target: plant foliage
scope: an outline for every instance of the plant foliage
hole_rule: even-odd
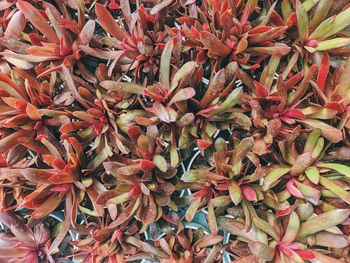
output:
[[[117,263],[146,261],[164,263],[265,262],[288,263],[350,262],[350,0],[130,0],[110,1],[56,0],[0,0],[0,262],[113,262]]]

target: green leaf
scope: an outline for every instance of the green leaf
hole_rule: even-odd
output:
[[[180,160],[178,150],[177,152],[176,144],[171,144],[170,149],[170,153],[171,167],[175,167],[179,164]]]
[[[166,45],[162,53],[161,57],[159,73],[159,81],[162,85],[165,88],[169,89],[170,84],[169,82],[170,72],[170,68],[172,53],[174,46],[174,40],[169,40]]]
[[[283,238],[282,237],[282,242],[284,242],[288,244],[292,243],[295,239],[299,230],[300,225],[300,221],[299,217],[296,212],[293,211],[290,215],[288,225]]]
[[[305,173],[308,179],[313,183],[317,185],[318,185],[319,179],[320,179],[320,175],[318,169],[314,166],[313,166],[309,167],[309,168],[305,170]]]
[[[129,200],[130,196],[129,197],[129,193],[124,193],[118,196],[108,200],[107,203],[107,205],[116,204],[120,204],[125,202]]]
[[[325,177],[320,177],[320,184],[333,193],[341,199],[348,204],[350,204],[350,193],[345,190],[345,189],[333,182],[333,180],[331,180]]]
[[[320,196],[321,195],[320,191],[312,187],[302,183],[295,181],[295,185],[305,198],[307,200],[311,202],[312,204],[317,205],[319,204]]]
[[[218,197],[211,199],[211,204],[212,202],[213,206],[218,207],[224,207],[229,205],[229,203],[230,205],[232,201],[230,197],[231,196],[218,196]]]
[[[308,219],[314,212],[313,205],[309,202],[304,202],[306,203],[302,203],[296,207],[296,211],[301,221],[304,221]]]
[[[318,43],[317,47],[314,48],[315,51],[324,51],[332,49],[340,48],[350,44],[350,38],[333,38],[335,39],[326,40]],[[313,53],[312,51],[311,53]]]
[[[304,43],[308,36],[309,29],[308,24],[308,18],[307,13],[304,7],[305,6],[301,4],[299,0],[296,0],[296,8],[297,20],[297,24],[299,36],[299,41],[302,43]]]
[[[230,196],[232,201],[236,206],[241,202],[242,198],[242,194],[241,190],[239,186],[236,182],[232,180],[228,184],[228,188]]]
[[[315,107],[316,106],[312,106],[302,109],[300,109],[304,115],[308,118],[315,119],[324,119],[322,120],[333,119],[337,115],[337,111],[332,109]]]
[[[302,5],[303,5],[303,6],[305,10],[306,11],[308,12],[310,10],[320,1],[318,0],[305,0]]]
[[[350,210],[348,209],[335,209],[316,216],[306,221],[301,224],[300,229],[297,236],[297,239],[299,239],[306,236],[317,233],[331,227],[336,226],[342,223],[347,220],[350,214]]]
[[[276,71],[279,65],[281,59],[281,55],[277,54],[276,54],[272,56],[271,57],[267,67],[266,75],[263,82],[264,82],[264,86],[269,90],[270,90],[273,80],[275,76]]]
[[[194,61],[190,61],[186,63],[175,73],[175,74],[172,78],[170,92],[174,91],[177,87],[182,79],[183,80],[189,79],[192,74],[196,68],[197,67],[197,63]]]
[[[347,8],[342,12],[335,16],[330,17],[326,20],[321,23],[309,37],[310,40],[315,40],[320,41],[324,40],[337,33],[343,30],[350,25],[350,8]]]
[[[240,99],[243,93],[243,89],[241,88],[236,88],[228,95],[224,102],[220,105],[220,109],[217,111],[223,112],[229,109],[234,107],[234,106],[240,102]]]
[[[293,11],[290,3],[289,0],[283,0],[281,6],[282,15],[285,22],[288,18],[289,18]]]
[[[281,167],[273,169],[269,174],[268,174],[264,180],[262,188],[263,188],[264,192],[274,186],[281,177],[286,174],[290,171],[290,168]]]
[[[166,172],[168,168],[167,165],[167,163],[164,157],[160,155],[155,155],[153,158],[153,162],[157,168],[163,172]]]
[[[332,5],[334,0],[320,0],[316,8],[313,16],[309,24],[310,24],[310,30],[312,31],[322,22],[323,22],[328,15],[329,13],[329,11]]]
[[[318,140],[322,133],[320,129],[315,129],[308,135],[307,140],[304,147],[304,153],[308,152],[312,152],[314,149]]]
[[[350,167],[342,164],[332,163],[318,163],[317,166],[322,168],[326,168],[337,171],[339,173],[344,175],[348,177],[350,177]]]
[[[317,159],[320,154],[322,151],[324,147],[324,140],[321,136],[321,138],[319,138],[315,147],[312,153],[312,157],[313,159]]]
[[[274,229],[272,225],[269,224],[269,223],[262,219],[258,217],[254,217],[253,220],[254,225],[261,230],[269,235],[277,241],[279,241],[279,236],[275,229]]]

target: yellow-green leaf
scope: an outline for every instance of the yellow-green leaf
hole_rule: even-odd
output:
[[[316,216],[306,221],[301,224],[300,229],[297,236],[298,239],[324,230],[342,223],[347,220],[350,214],[350,210],[348,209],[335,209]]]
[[[299,0],[296,0],[296,5],[297,23],[299,36],[299,40],[302,44],[307,39],[309,30],[308,23],[308,18],[307,13],[304,7],[300,2]]]
[[[290,171],[290,168],[283,167],[279,167],[274,169],[268,174],[264,180],[263,185],[263,190],[265,191],[269,189],[274,186],[281,177],[286,174]]]
[[[296,212],[293,211],[290,215],[288,225],[283,238],[282,237],[282,242],[284,242],[288,244],[292,243],[295,239],[299,230],[300,225],[300,221],[299,217]]]
[[[308,179],[313,183],[317,185],[319,181],[320,177],[318,169],[314,166],[312,166],[307,169],[306,169],[305,173]]]
[[[344,176],[350,177],[350,167],[342,164],[332,163],[318,163],[317,165],[318,167],[327,168],[336,171],[341,174],[346,175]]]
[[[320,177],[320,184],[337,196],[345,202],[349,204],[350,204],[350,193],[348,192],[340,186],[333,182],[334,181],[324,177]]]
[[[279,236],[274,227],[264,220],[258,217],[254,217],[253,220],[254,225],[258,228],[266,233],[272,237],[277,241],[279,240]]]
[[[241,202],[242,198],[242,194],[241,190],[239,186],[236,182],[232,180],[228,184],[228,188],[230,196],[232,201],[236,206]]]

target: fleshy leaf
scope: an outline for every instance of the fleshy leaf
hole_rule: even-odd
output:
[[[176,102],[189,100],[191,98],[196,94],[195,90],[192,88],[186,88],[179,90],[173,97],[170,101],[169,104],[170,105]]]
[[[308,179],[313,183],[317,185],[320,179],[320,175],[318,169],[314,166],[312,166],[308,168],[305,171],[305,173]]]
[[[350,210],[346,209],[337,209],[326,212],[325,212],[310,219],[304,222],[300,225],[300,229],[297,236],[298,239],[321,231],[326,229],[337,225],[342,223],[347,220],[350,214]]]
[[[325,177],[320,177],[320,184],[333,193],[345,202],[349,204],[350,204],[350,193],[345,190],[345,189],[333,182],[333,180],[331,180]]]
[[[101,86],[106,89],[111,91],[115,91],[133,94],[138,94],[140,95],[144,93],[144,87],[140,85],[133,83],[119,82],[115,81],[105,80],[100,83]]]
[[[220,180],[224,180],[227,178],[225,177],[209,171],[207,170],[189,170],[182,175],[181,180],[185,182],[193,182],[209,180],[214,180],[212,181]]]
[[[274,168],[265,178],[263,184],[263,190],[265,191],[274,186],[281,177],[286,174],[290,171],[290,168],[278,167],[279,168]]]
[[[269,261],[273,260],[275,253],[275,249],[261,242],[255,241],[256,242],[252,242],[248,243],[249,248],[253,255],[254,255],[260,259],[264,260]]]
[[[114,37],[121,41],[123,41],[123,39],[127,37],[125,31],[120,28],[114,20],[112,16],[102,4],[96,3],[95,8],[96,15],[103,28],[108,32]]]
[[[228,55],[231,51],[231,49],[222,43],[216,36],[211,33],[206,31],[202,31],[200,34],[200,39],[203,45],[207,48],[209,52],[209,56],[214,56],[212,57],[219,56],[224,56]]]
[[[230,181],[228,184],[228,188],[230,196],[232,201],[236,206],[241,202],[242,198],[242,193],[240,188],[238,184],[234,181]]]
[[[313,128],[320,129],[322,133],[322,136],[326,138],[328,140],[333,143],[336,143],[342,140],[343,139],[343,135],[341,131],[340,130],[321,121],[313,119],[306,119],[304,120],[298,120],[298,121],[307,125]]]
[[[42,34],[47,37],[49,41],[55,43],[59,43],[59,40],[55,32],[49,25],[46,20],[38,10],[29,3],[21,0],[22,1],[18,1],[18,6],[25,16]]]
[[[169,81],[170,72],[170,68],[172,53],[174,46],[174,41],[172,40],[170,40],[166,45],[163,51],[161,56],[160,67],[159,80],[162,85],[166,88],[169,89],[170,84]]]
[[[332,163],[318,163],[317,166],[323,168],[327,168],[336,171],[341,174],[346,175],[344,176],[350,177],[350,167],[342,164]]]
[[[300,225],[300,221],[299,217],[296,212],[293,211],[290,215],[287,228],[286,229],[284,237],[282,238],[282,242],[286,242],[288,244],[292,243],[295,239],[299,230]]]
[[[299,0],[296,0],[296,7],[297,21],[299,36],[299,40],[302,44],[307,39],[309,30],[308,23],[308,18],[307,13],[304,7],[305,6],[301,4]]]

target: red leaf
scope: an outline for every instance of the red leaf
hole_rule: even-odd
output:
[[[210,55],[213,56],[224,56],[228,55],[231,51],[231,49],[222,43],[216,36],[211,33],[206,31],[202,31],[200,34],[202,44],[208,49]]]
[[[241,186],[241,190],[242,192],[244,197],[249,201],[251,201],[256,202],[257,200],[257,195],[256,193],[253,189],[253,188],[247,185],[243,185]]]
[[[5,153],[6,153],[16,146],[18,145],[18,144],[17,140],[22,137],[31,136],[32,132],[33,131],[27,130],[18,130],[0,140],[0,154]]]
[[[111,1],[108,6],[110,9],[118,9],[121,7],[117,4],[116,4],[115,0],[111,0]]]
[[[249,17],[250,13],[250,6],[248,3],[245,8],[244,12],[240,21],[240,23],[243,27],[245,25]]]
[[[211,142],[205,141],[207,140],[197,139],[197,144],[200,149],[206,149],[210,147],[211,146]]]
[[[32,216],[34,219],[38,219],[42,218],[46,216],[51,212],[58,206],[62,199],[57,193],[53,194],[44,200],[44,202],[37,208],[33,211]]]
[[[39,111],[35,106],[30,103],[27,103],[26,112],[30,119],[34,120],[35,121],[36,121],[41,119],[41,115]]]
[[[47,21],[43,16],[40,11],[27,2],[22,0],[21,0],[17,2],[18,8],[22,11],[25,16],[42,34],[46,36],[49,41],[53,43],[59,43],[59,40],[53,28],[51,28],[47,22]]]
[[[336,102],[327,102],[325,106],[325,108],[336,110],[339,113],[343,113],[345,109],[344,108],[340,103]]]
[[[265,98],[268,94],[268,89],[263,85],[257,81],[254,80],[254,85],[256,88],[256,95],[259,97]]]
[[[132,141],[136,141],[140,135],[141,133],[141,128],[138,126],[133,126],[129,128],[127,132],[128,134],[128,135]]]
[[[77,179],[73,174],[69,173],[65,173],[59,172],[61,173],[57,173],[49,178],[49,182],[53,183],[54,184],[58,184],[73,183],[77,181]]]
[[[287,190],[288,188],[289,193],[298,198],[304,199],[304,198],[303,194],[299,191],[299,189],[294,186],[293,181],[294,180],[289,180],[287,184],[286,183]]]
[[[148,172],[146,171],[151,171],[155,166],[155,165],[152,161],[146,160],[141,160],[140,165],[140,169],[141,167],[142,171]]]
[[[282,115],[285,117],[300,119],[304,119],[305,117],[305,116],[300,110],[296,109],[289,109]]]
[[[321,91],[323,91],[325,86],[326,80],[329,72],[330,64],[330,60],[329,56],[327,52],[323,52],[320,65],[318,71],[317,79],[317,83]]]
[[[273,27],[269,26],[258,26],[260,27],[256,27],[250,30],[249,32],[249,36],[256,35],[254,34],[259,34],[270,30]]]
[[[294,87],[294,85],[296,85],[303,77],[303,76],[302,72],[299,72],[296,74],[287,81],[286,80],[286,84],[285,85],[287,89],[290,88]]]
[[[315,254],[311,251],[305,250],[300,250],[295,252],[303,259],[308,260],[316,258]]]
[[[103,28],[114,37],[121,41],[123,41],[123,39],[128,38],[127,34],[124,30],[119,27],[110,13],[104,6],[98,3],[96,3],[95,8],[96,15]]]

